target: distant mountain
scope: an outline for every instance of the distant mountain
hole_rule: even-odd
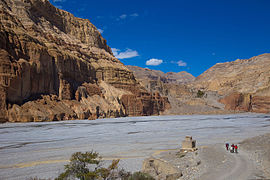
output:
[[[263,54],[249,59],[242,60],[238,59],[232,62],[218,63],[196,78],[186,72],[174,73],[164,73],[160,71],[151,70],[143,68],[128,66],[129,69],[133,71],[135,76],[145,88],[152,92],[156,91],[168,97],[172,107],[169,111],[165,111],[169,114],[204,113],[222,113],[241,112],[245,111],[249,112],[270,113],[270,54]]]
[[[135,76],[142,85],[149,91],[153,93],[156,92],[168,97],[172,107],[164,112],[166,114],[205,114],[224,113],[228,111],[224,110],[224,105],[218,102],[219,98],[215,92],[209,92],[207,98],[205,96],[201,97],[197,97],[198,89],[189,86],[195,79],[195,77],[185,71],[177,73],[171,72],[167,73],[161,72],[163,71],[152,70],[135,66],[126,66],[133,72]]]
[[[188,73],[184,71],[176,73],[175,72],[171,72],[165,73],[161,71],[148,69],[146,68],[142,68],[140,67],[127,65],[127,68],[134,72],[135,77],[141,80],[159,80],[163,82],[164,83],[172,83],[181,84],[188,83],[196,79],[195,78],[195,77],[189,73]]]

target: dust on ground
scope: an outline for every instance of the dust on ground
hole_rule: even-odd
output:
[[[192,179],[208,180],[210,179],[221,180],[232,179],[236,180],[249,179],[261,179],[270,178],[270,133],[267,134],[247,139],[239,143],[239,148],[238,153],[231,153],[225,149],[225,144],[216,144],[207,146],[203,146],[199,147],[197,151],[193,152],[182,153],[178,150],[172,150],[153,155],[153,158],[164,161],[177,169],[183,175],[179,179],[185,180]]]

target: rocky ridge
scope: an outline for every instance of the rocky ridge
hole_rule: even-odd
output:
[[[93,119],[101,117],[110,117],[146,115],[159,114],[170,106],[166,97],[161,97],[158,93],[152,94],[147,92],[136,80],[132,72],[127,69],[118,59],[114,57],[110,48],[95,26],[89,20],[77,18],[65,11],[58,9],[50,4],[48,0],[1,0],[0,5],[0,100],[0,122],[6,122],[51,121],[73,119]]]
[[[270,54],[261,54],[263,55],[256,56],[249,59],[240,60],[240,59],[231,62],[221,63],[216,64],[198,77],[196,79],[190,86],[207,91],[214,91],[223,96],[219,101],[225,104],[225,108],[236,111],[248,111],[253,112],[266,113],[270,112]]]

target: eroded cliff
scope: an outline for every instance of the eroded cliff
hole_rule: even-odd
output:
[[[263,54],[249,59],[239,60],[223,63],[219,63],[207,70],[194,81],[191,86],[208,91],[215,91],[223,97],[219,101],[225,104],[225,108],[236,111],[247,111],[263,113],[270,113],[270,54]]]
[[[132,72],[127,69],[119,60],[114,57],[110,48],[95,26],[89,20],[77,18],[65,11],[58,9],[50,4],[47,0],[0,0],[0,101],[0,121],[22,122],[35,121],[48,121],[72,119],[92,119],[100,117],[113,117],[133,115],[133,116],[158,114],[170,106],[166,97],[162,97],[157,94],[148,93],[136,80]]]

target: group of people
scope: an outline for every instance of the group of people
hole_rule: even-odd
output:
[[[231,152],[232,153],[238,153],[238,148],[237,144],[231,144],[231,147],[229,143],[226,143],[225,146],[226,146],[226,150]]]

